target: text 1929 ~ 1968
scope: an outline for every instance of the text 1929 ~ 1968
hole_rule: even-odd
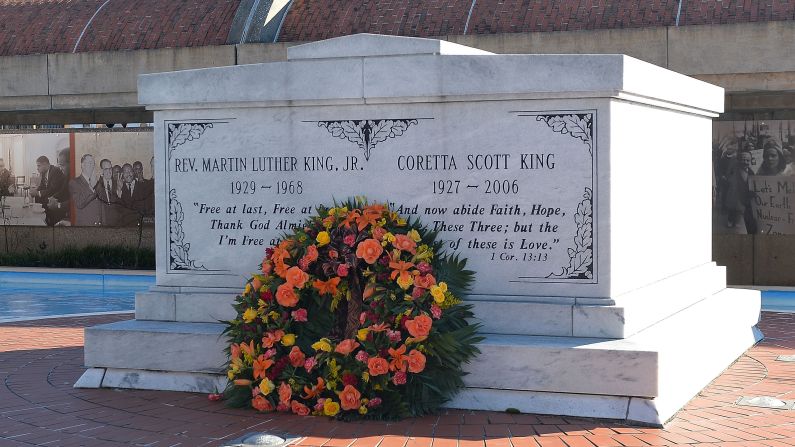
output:
[[[230,182],[230,192],[234,195],[246,194],[253,195],[262,190],[273,191],[279,195],[298,195],[303,194],[304,188],[303,181],[299,180],[285,180],[277,181],[272,184],[259,184],[255,181],[251,180],[243,180],[241,181],[234,181]]]

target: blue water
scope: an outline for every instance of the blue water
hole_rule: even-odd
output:
[[[134,297],[136,292],[143,291],[155,284],[154,275],[112,275],[90,274],[53,273],[0,272],[0,322],[24,318],[31,318],[61,315],[134,310]]]
[[[765,291],[762,291],[762,309],[770,311],[791,312],[795,312],[795,291],[776,291],[769,290]]]
[[[13,272],[0,272],[0,322],[24,318],[29,318],[102,312],[129,311],[134,310],[134,297],[136,292],[143,291],[154,285],[155,279],[154,275],[131,275]],[[762,309],[772,311],[795,312],[795,291],[777,291],[767,290],[762,292]]]

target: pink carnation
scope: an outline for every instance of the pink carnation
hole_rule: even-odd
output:
[[[399,331],[394,330],[390,330],[386,333],[390,341],[394,343],[400,342],[402,338],[401,332]]]
[[[319,412],[323,412],[324,408],[324,403],[326,399],[324,398],[319,398],[317,401],[316,405],[314,406],[314,410]]]
[[[299,260],[298,264],[299,268],[303,271],[307,271],[311,262],[310,260],[305,257],[303,257]]]
[[[402,385],[406,383],[406,379],[407,377],[406,373],[401,371],[396,371],[393,377],[393,383],[396,385]]]
[[[367,405],[368,407],[372,408],[380,406],[382,402],[382,399],[378,397],[373,397],[375,398],[370,399]]]
[[[275,356],[276,354],[276,349],[274,348],[270,349],[268,349],[264,354],[266,358],[271,358]]]
[[[369,355],[364,350],[360,350],[355,356],[356,360],[361,361],[359,362],[366,363],[369,359]]]
[[[277,411],[282,412],[289,412],[290,410],[290,406],[282,402],[280,402],[277,407]]]
[[[426,291],[426,289],[419,287],[415,286],[413,289],[412,294],[412,298],[417,299],[421,297]]]
[[[438,319],[442,316],[442,311],[440,307],[435,304],[434,303],[431,307],[431,313],[434,319]]]
[[[417,264],[417,268],[420,272],[420,273],[424,275],[433,272],[432,268],[430,264],[426,262],[419,262],[421,263]]]
[[[312,370],[316,367],[317,363],[317,361],[315,357],[310,357],[305,360],[304,367],[307,372],[307,373],[311,373]]]
[[[339,264],[336,270],[336,274],[340,277],[345,277],[348,275],[349,269],[348,265],[346,264]]]
[[[303,308],[299,308],[291,313],[293,319],[297,322],[306,322],[307,320],[307,310]]]
[[[344,236],[343,241],[345,244],[352,247],[354,245],[356,237],[352,234],[347,234],[349,235]]]

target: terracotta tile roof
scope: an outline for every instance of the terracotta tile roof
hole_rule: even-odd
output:
[[[0,56],[46,53],[73,52],[76,46],[76,52],[91,51],[122,50],[193,46],[220,45],[225,44],[240,0],[38,0],[34,1],[0,0]]]
[[[306,0],[293,0],[280,28],[279,41],[311,41],[363,32],[393,35],[428,37],[462,34],[486,34],[674,26],[679,15],[679,25],[724,24],[749,22],[795,20],[795,2],[776,0],[681,0],[677,0]],[[192,46],[221,45],[228,43],[235,18],[248,17],[252,3],[234,0],[0,0],[0,56],[47,53],[143,49]]]
[[[279,37],[279,41],[312,41],[362,32],[422,37],[442,36],[452,34],[475,34],[489,34],[523,32],[540,32],[668,26],[674,26],[679,13],[679,25],[724,24],[795,19],[795,3],[788,1],[754,0],[682,0],[682,7],[679,11],[679,0],[468,0],[433,0],[420,2],[413,0],[294,0],[285,20]]]

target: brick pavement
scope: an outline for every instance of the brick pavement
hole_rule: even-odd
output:
[[[303,418],[290,415],[257,414],[252,411],[226,408],[222,403],[208,401],[205,395],[185,393],[118,390],[75,390],[72,385],[82,372],[83,327],[130,318],[126,315],[69,318],[0,324],[0,438],[0,447],[40,445],[53,446],[217,446],[252,431],[286,431],[304,436],[298,443],[302,447],[622,447],[673,446],[795,447],[795,411],[735,406],[734,402],[742,395],[770,395],[785,399],[795,399],[795,363],[776,362],[777,355],[795,355],[795,314],[765,312],[760,326],[767,338],[751,349],[695,398],[663,429],[639,427],[613,422],[582,418],[451,410],[441,415],[390,423],[378,422],[346,423],[311,417]]]

